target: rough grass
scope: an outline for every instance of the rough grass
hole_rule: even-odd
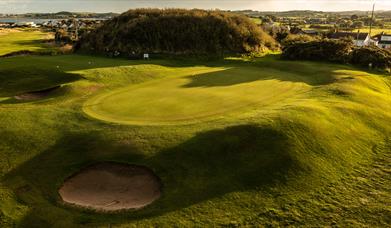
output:
[[[10,53],[20,51],[41,51],[46,50],[51,48],[49,44],[44,42],[50,38],[50,34],[36,30],[31,30],[27,29],[25,30],[19,29],[21,30],[13,30],[5,32],[2,34],[0,34],[0,56]]]
[[[52,57],[14,57],[0,62],[0,69],[9,72],[1,79],[0,118],[0,168],[0,225],[4,227],[106,227],[110,224],[121,227],[138,226],[247,226],[267,225],[274,226],[368,226],[387,227],[391,222],[390,136],[391,106],[390,77],[345,66],[307,62],[288,62],[266,57],[251,61],[239,59],[212,62],[192,61],[131,61],[72,55]],[[59,203],[58,189],[64,179],[81,168],[97,161],[118,161],[148,166],[160,177],[164,185],[162,197],[153,204],[140,211],[106,215],[70,208]],[[137,125],[120,124],[114,118],[124,119],[122,115],[101,121],[84,114],[82,107],[100,97],[109,95],[112,103],[123,102],[124,113],[139,115]],[[22,91],[39,89],[67,83],[67,90],[62,94],[38,101],[23,103],[11,98]],[[185,111],[185,118],[178,121],[177,111],[166,110],[151,98],[159,100],[162,95],[168,96],[169,102],[178,101]],[[143,125],[157,115],[165,120],[170,117],[162,116],[163,111],[175,116],[169,125],[157,121],[153,126]],[[152,113],[140,114],[139,106],[151,106]],[[195,107],[200,111],[209,113],[213,119],[195,115]],[[263,97],[270,95],[273,104],[265,104]],[[230,102],[236,102],[239,107],[233,111],[232,107]],[[193,91],[194,99],[185,90]],[[227,106],[229,111],[217,112]],[[280,100],[283,92],[288,96]],[[186,119],[188,115],[193,115],[191,120]],[[128,98],[131,102],[118,100]],[[199,74],[196,81],[193,74]]]

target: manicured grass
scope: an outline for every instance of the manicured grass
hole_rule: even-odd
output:
[[[233,66],[224,68],[218,67],[187,67],[183,69],[174,68],[162,69],[169,77],[138,85],[132,85],[124,87],[105,93],[90,100],[85,104],[84,109],[88,114],[99,119],[113,122],[145,125],[166,123],[177,124],[183,122],[196,121],[203,118],[212,117],[237,111],[241,112],[246,108],[252,106],[261,106],[265,107],[279,103],[284,104],[284,100],[297,96],[310,90],[310,86],[303,83],[294,83],[283,79],[296,76],[285,71],[279,71],[275,69],[265,69],[260,71],[258,67],[244,66]]]
[[[328,226],[370,226],[385,227],[390,224],[391,177],[390,173],[391,155],[391,104],[390,77],[345,66],[322,63],[281,61],[269,56],[249,61],[238,59],[214,61],[166,60],[134,61],[75,55],[64,56],[18,57],[5,59],[0,62],[0,70],[7,73],[0,74],[0,157],[0,197],[0,227],[106,227],[111,224],[119,227],[140,226]],[[96,161],[117,161],[148,166],[160,177],[163,184],[162,197],[153,204],[139,211],[102,215],[61,205],[57,191],[63,181],[81,168]],[[22,92],[46,88],[64,83],[67,89],[60,94],[36,101],[20,102],[11,97]]]
[[[50,48],[49,44],[45,44],[44,41],[49,39],[52,35],[48,33],[42,32],[38,30],[30,30],[15,29],[11,30],[0,30],[0,56],[10,53],[24,50],[33,51],[39,51],[46,50]]]

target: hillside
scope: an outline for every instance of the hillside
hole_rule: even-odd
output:
[[[270,56],[252,60],[234,58],[216,61],[164,60],[133,61],[118,59],[76,55],[59,56],[23,56],[3,59],[0,63],[0,87],[8,90],[0,94],[0,153],[5,159],[0,160],[0,227],[48,227],[211,226],[325,226],[388,227],[390,219],[391,180],[390,176],[391,96],[389,77],[347,66],[314,62],[282,61]],[[86,166],[101,161],[112,161],[147,166],[159,177],[163,185],[162,196],[152,204],[138,211],[120,212],[116,214],[101,214],[64,205],[59,197],[58,191],[64,180]],[[35,100],[21,100],[14,97],[27,92],[52,88],[61,84],[61,88]]]
[[[47,33],[36,30],[25,30],[9,29],[0,30],[0,56],[2,56],[13,52],[24,51],[33,51],[37,52],[44,51],[49,51],[54,49],[53,45],[50,45],[47,41],[54,36],[49,33]]]
[[[145,53],[182,54],[213,54],[257,52],[276,47],[275,41],[247,17],[231,13],[216,11],[169,9],[163,10],[155,9],[140,9],[127,11],[119,16],[105,22],[103,26],[88,34],[83,37],[77,46],[81,51],[108,54],[112,54],[116,53],[125,56],[136,54]]]
[[[182,58],[168,59],[132,60],[72,54],[53,56],[18,56],[0,59],[0,207],[0,227],[110,227],[233,226],[388,227],[391,222],[391,125],[391,76],[350,66],[320,62],[284,61],[273,55],[257,58],[229,58],[210,61]],[[158,187],[162,186],[152,204],[138,210],[104,214],[66,204],[60,193],[64,182],[86,167],[100,162],[118,162],[122,164],[147,167],[155,176]],[[29,30],[10,30],[0,35],[0,53],[6,54],[18,50],[49,51],[52,47],[41,44],[47,34]],[[93,190],[88,196],[102,200],[100,206],[116,206],[116,202],[95,196]],[[127,196],[127,190],[109,185]]]

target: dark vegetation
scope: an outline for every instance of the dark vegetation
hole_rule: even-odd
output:
[[[380,69],[387,69],[391,68],[391,51],[374,46],[355,47],[351,40],[315,39],[311,40],[306,37],[297,37],[285,41],[282,56],[283,59],[290,60],[300,60],[321,61],[325,61],[339,63],[348,63],[359,66]]]
[[[282,58],[292,60],[316,60],[321,61],[340,62],[344,63],[345,61],[346,63],[354,43],[350,42],[352,41],[323,39],[321,40],[317,40],[306,42],[295,42],[285,47],[283,51]]]
[[[127,11],[119,16],[107,21],[100,27],[81,38],[76,48],[82,51],[112,55],[130,56],[145,53],[174,54],[207,54],[244,53],[259,52],[278,47],[274,39],[267,34],[246,16],[218,11],[190,10],[178,9],[167,9],[163,10],[155,9],[139,9]]]
[[[351,54],[351,63],[354,64],[362,66],[369,66],[370,63],[374,68],[379,68],[383,69],[391,67],[391,53],[390,51],[386,49],[382,49],[377,47],[370,46],[368,47],[358,48],[353,50]]]

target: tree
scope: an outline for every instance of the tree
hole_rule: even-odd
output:
[[[122,56],[128,56],[134,53],[138,54],[147,53],[173,54],[177,55],[184,54],[221,55],[225,53],[242,53],[259,52],[268,49],[276,49],[279,47],[277,42],[246,16],[219,11],[192,10],[176,9],[136,9],[124,13],[119,16],[105,22],[99,28],[84,35],[80,40],[77,47],[83,51],[88,52],[103,53],[109,55],[120,52]]]
[[[364,22],[362,21],[354,21],[352,27],[355,28],[360,28],[364,27]]]
[[[276,16],[272,15],[266,15],[265,17],[270,19],[270,22],[276,22],[278,20]]]
[[[358,19],[360,19],[358,18],[360,17],[355,14],[351,16],[351,20],[354,21]]]

